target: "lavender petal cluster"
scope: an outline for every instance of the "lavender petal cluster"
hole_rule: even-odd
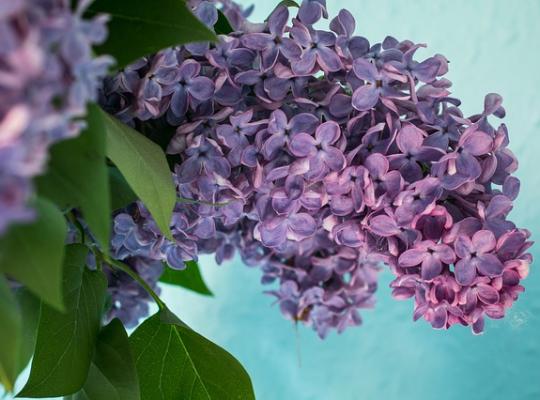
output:
[[[141,258],[166,261],[174,268],[183,268],[183,260],[196,259],[198,253],[215,253],[218,263],[231,258],[236,250],[247,265],[261,268],[263,284],[278,283],[269,293],[275,297],[285,317],[312,326],[322,338],[332,329],[339,331],[362,322],[358,310],[373,306],[379,266],[384,263],[394,272],[393,296],[398,299],[414,298],[414,319],[423,318],[438,330],[457,324],[470,326],[474,333],[482,333],[485,318],[502,318],[520,293],[531,262],[529,231],[515,226],[507,217],[519,192],[519,180],[513,176],[518,162],[508,147],[509,139],[505,124],[492,125],[505,114],[500,95],[487,94],[482,112],[465,118],[458,98],[451,96],[447,59],[439,54],[417,61],[415,52],[426,45],[386,37],[380,44],[355,35],[355,18],[345,9],[330,21],[330,30],[319,30],[314,24],[328,16],[324,0],[305,0],[291,21],[288,8],[279,5],[261,27],[237,24],[235,33],[219,36],[219,43],[167,49],[138,61],[105,81],[101,102],[107,110],[135,128],[156,121],[175,130],[166,152],[177,160],[174,173],[179,199],[171,225],[175,241],[165,240],[140,203],[116,214],[112,247],[118,258]],[[199,1],[194,10],[201,20],[213,21],[217,12],[213,2]]]
[[[75,10],[71,10],[71,2],[67,0],[6,0],[0,2],[0,236],[11,223],[33,220],[33,210],[26,205],[33,193],[31,179],[45,170],[49,147],[58,141],[75,137],[85,125],[75,118],[85,116],[87,102],[96,100],[98,87],[112,62],[108,56],[92,57],[92,46],[103,42],[106,37],[106,16],[99,16],[88,20],[81,17],[89,1],[79,1]]]

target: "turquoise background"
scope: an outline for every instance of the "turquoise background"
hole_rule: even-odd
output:
[[[412,323],[412,303],[393,301],[388,286],[392,276],[386,272],[381,277],[376,310],[363,312],[364,324],[359,328],[352,328],[341,335],[333,334],[323,342],[310,330],[300,326],[297,332],[292,324],[282,318],[271,297],[262,294],[259,270],[246,268],[239,259],[218,267],[209,256],[201,260],[202,272],[216,297],[207,298],[169,287],[163,287],[164,300],[193,328],[227,349],[241,361],[252,377],[258,400],[437,400],[475,399],[540,400],[540,274],[533,263],[530,276],[524,281],[526,291],[503,320],[487,322],[485,335],[473,336],[467,328],[455,327],[448,331],[436,331],[423,321]],[[357,33],[367,37],[371,42],[381,41],[387,35],[429,44],[428,49],[417,52],[420,57],[442,52],[451,62],[448,78],[454,82],[453,93],[463,101],[466,116],[481,111],[485,93],[498,92],[504,97],[512,149],[520,160],[519,177],[522,181],[522,191],[511,216],[517,224],[530,229],[534,238],[540,237],[540,95],[540,61],[538,41],[540,37],[540,0],[503,1],[381,0],[346,1],[328,0],[330,16],[335,16],[341,8],[347,7],[357,19]],[[263,21],[278,1],[257,2],[252,21]],[[540,246],[532,248],[536,259],[540,260]],[[247,5],[254,1],[239,1]]]

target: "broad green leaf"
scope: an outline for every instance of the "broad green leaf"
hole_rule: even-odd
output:
[[[190,12],[184,1],[178,0],[161,0],[157,3],[153,0],[96,0],[89,7],[88,12],[91,16],[100,13],[110,14],[111,19],[108,25],[109,34],[106,42],[96,50],[103,54],[109,54],[116,58],[119,67],[123,67],[141,57],[155,52],[164,48],[181,44],[200,41],[216,41],[216,36]]]
[[[194,261],[185,261],[186,269],[182,270],[176,270],[166,265],[163,273],[160,278],[161,282],[178,286],[180,286],[193,291],[204,295],[213,296],[213,294],[207,286],[201,275],[198,263]]]
[[[231,354],[200,335],[179,321],[175,323],[166,323],[172,319],[166,315],[169,310],[164,310],[147,319],[130,337],[130,343],[132,347],[139,377],[141,392],[141,400],[185,400],[250,400],[255,399],[250,378],[242,366]]]
[[[21,344],[19,354],[19,360],[17,374],[21,373],[27,366],[34,352],[37,334],[39,320],[41,307],[41,302],[25,288],[18,288],[15,292],[22,319],[22,325]]]
[[[168,167],[165,155],[161,148],[141,134],[103,111],[101,111],[106,123],[107,145],[107,155],[113,161],[135,193],[149,210],[158,226],[164,235],[172,240],[172,236],[169,227],[176,198],[176,192],[171,173]]]
[[[18,396],[23,397],[57,397],[74,393],[81,389],[86,381],[100,324],[107,283],[105,276],[101,271],[91,271],[84,265],[89,250],[84,246],[79,244],[66,246],[66,259],[64,265],[64,278],[63,283],[66,296],[66,311],[61,313],[46,305],[42,306],[34,357],[32,363],[29,380]]]
[[[109,179],[111,198],[111,205],[113,210],[123,208],[137,200],[137,195],[133,191],[125,179],[120,172],[116,167],[108,167],[109,175]]]
[[[87,380],[80,392],[68,397],[68,399],[75,400],[140,400],[139,385],[134,361],[132,356],[127,334],[120,320],[115,319],[105,326],[98,335],[94,357],[89,372]]]
[[[108,177],[105,153],[105,131],[103,117],[97,105],[91,104],[88,109],[87,119],[88,127],[76,138],[58,143],[51,150],[51,157],[46,174],[37,179],[39,193],[52,200],[62,208],[79,207],[91,231],[105,252],[108,252],[111,224],[111,212]]]
[[[216,34],[222,34],[226,35],[232,32],[234,32],[234,30],[226,16],[225,16],[221,10],[218,10],[218,19],[214,27]]]
[[[48,304],[60,310],[64,309],[62,285],[62,263],[64,256],[64,246],[67,230],[66,222],[61,212],[50,201],[43,199],[38,199],[35,204],[37,219],[31,224],[13,226],[4,237],[0,238],[0,270],[22,283],[31,291]]]
[[[8,391],[12,391],[18,372],[18,367],[20,344],[20,338],[22,330],[22,322],[19,307],[6,279],[0,274],[0,374],[0,383]]]

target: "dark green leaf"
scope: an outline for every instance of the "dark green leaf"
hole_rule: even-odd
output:
[[[21,343],[19,355],[19,360],[17,374],[21,373],[28,364],[34,352],[37,334],[41,306],[41,302],[25,288],[18,288],[15,292],[22,319],[22,328]]]
[[[12,391],[18,372],[18,367],[20,343],[20,339],[22,328],[22,322],[19,308],[15,298],[5,278],[0,273],[0,320],[1,324],[0,329],[0,383],[8,391]]]
[[[161,282],[183,287],[193,291],[204,295],[213,296],[213,294],[207,286],[201,275],[199,265],[194,261],[186,261],[186,269],[182,270],[175,270],[166,265],[160,280]]]
[[[293,7],[300,8],[300,6],[296,1],[292,0],[281,0],[277,5],[272,11],[270,14],[271,16],[277,8],[282,6],[287,7]],[[264,22],[267,22],[269,17],[265,19]]]
[[[168,167],[165,155],[160,147],[135,130],[102,111],[101,112],[106,122],[107,144],[107,155],[116,165],[130,186],[151,213],[158,226],[165,236],[172,239],[169,225],[176,200],[176,192],[171,173]]]
[[[234,32],[234,30],[226,16],[225,16],[221,10],[218,10],[218,19],[214,27],[216,34],[222,34],[226,35],[232,32]]]
[[[139,384],[134,362],[128,340],[128,336],[120,320],[114,319],[111,323],[103,328],[99,334],[96,345],[96,349],[86,382],[80,392],[69,397],[69,399],[76,400],[140,400],[139,388]]]
[[[161,0],[156,4],[155,0],[96,0],[90,5],[88,13],[92,15],[99,13],[107,13],[112,17],[108,25],[109,34],[106,42],[96,50],[103,54],[110,54],[116,58],[119,67],[123,67],[141,57],[155,52],[164,48],[185,43],[200,41],[216,41],[216,36],[190,12],[184,1],[176,0]]]
[[[47,303],[60,310],[64,308],[62,285],[62,263],[64,256],[64,246],[67,230],[66,222],[61,212],[50,201],[43,199],[38,199],[35,204],[37,219],[31,224],[13,226],[4,237],[0,238],[0,270],[11,276],[27,286],[30,290]]]
[[[76,138],[58,143],[51,150],[51,159],[49,163],[47,173],[37,179],[39,193],[52,200],[62,208],[80,207],[85,220],[88,224],[93,234],[105,252],[109,250],[110,227],[110,219],[111,211],[107,170],[105,162],[105,131],[103,117],[99,110],[98,106],[91,104],[88,109],[87,119],[88,127]]]
[[[175,324],[166,323],[162,319],[162,314],[165,310],[146,320],[130,337],[130,342],[134,353],[140,384],[142,400],[175,400],[179,399],[192,400],[250,400],[255,399],[250,378],[239,362],[229,353],[200,335],[179,321]],[[165,320],[172,320],[166,316]]]
[[[116,167],[108,167],[109,175],[109,179],[111,198],[111,205],[113,210],[123,208],[137,200],[137,195],[133,191],[125,179]]]
[[[282,6],[282,5],[286,7],[294,7],[299,8],[300,6],[296,1],[292,0],[281,0],[276,7]]]
[[[87,378],[96,339],[99,330],[107,281],[102,271],[91,271],[84,265],[89,250],[83,245],[75,244],[66,247],[66,259],[64,265],[64,278],[63,283],[66,296],[66,313],[61,313],[46,305],[42,305],[35,351],[29,379],[27,383],[18,396],[23,397],[57,397],[74,393],[81,389]]]
[[[272,12],[273,13],[278,7],[283,6],[290,8],[290,7],[294,7],[299,8],[300,6],[296,1],[292,0],[281,0],[276,6]],[[268,21],[268,17],[265,21],[266,22]]]

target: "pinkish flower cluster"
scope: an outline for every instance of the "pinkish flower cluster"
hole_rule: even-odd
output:
[[[34,214],[27,204],[33,192],[31,179],[45,170],[48,147],[57,141],[77,136],[84,124],[73,119],[85,115],[87,102],[96,99],[98,87],[113,59],[106,57],[92,57],[92,46],[102,42],[107,34],[105,25],[107,18],[100,16],[88,21],[81,18],[88,1],[78,1],[76,10],[72,12],[70,0],[0,0],[0,235],[5,232],[9,224],[31,220]]]
[[[372,306],[379,261],[388,264],[396,276],[392,286],[395,298],[415,298],[415,319],[423,317],[439,330],[457,323],[472,326],[474,333],[482,332],[484,317],[501,318],[519,294],[531,260],[527,230],[518,228],[506,218],[519,191],[519,181],[511,175],[518,165],[509,148],[506,126],[492,127],[491,121],[504,116],[500,95],[488,94],[481,114],[464,117],[459,109],[460,101],[449,93],[451,82],[443,77],[449,65],[441,54],[417,61],[414,54],[425,45],[387,37],[382,43],[370,44],[366,38],[354,35],[355,19],[344,9],[330,23],[330,31],[316,29],[313,25],[328,14],[324,0],[304,1],[289,26],[289,10],[280,5],[261,28],[219,36],[219,43],[203,43],[168,49],[134,63],[106,82],[102,101],[103,107],[163,144],[174,165],[179,198],[171,225],[176,242],[164,239],[140,204],[117,213],[112,247],[118,258],[141,257],[153,260],[165,260],[173,267],[182,269],[182,260],[195,259],[198,253],[215,253],[219,262],[232,257],[237,248],[246,264],[263,269],[263,283],[279,282],[279,287],[271,291],[287,318],[307,323],[323,338],[331,328],[339,331],[361,322],[357,309]],[[211,27],[218,13],[211,2],[196,3],[195,14]]]

